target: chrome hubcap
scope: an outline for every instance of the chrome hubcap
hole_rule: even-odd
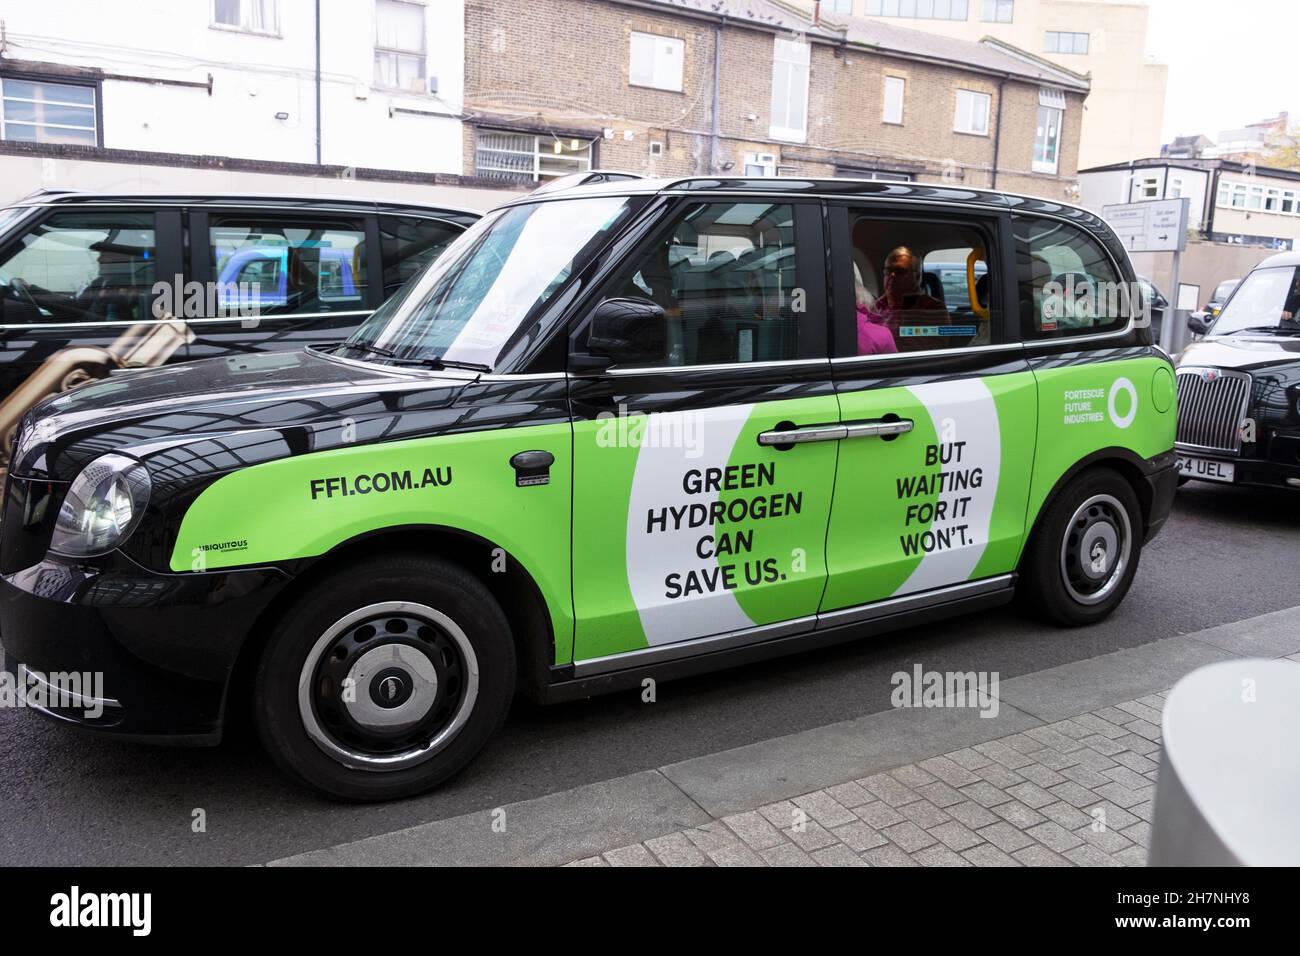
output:
[[[316,641],[303,664],[298,683],[299,712],[308,736],[325,752],[349,768],[381,771],[405,769],[429,759],[449,744],[468,719],[477,696],[479,679],[477,659],[464,631],[446,615],[428,606],[404,602],[387,602],[364,607],[341,618]]]
[[[1060,570],[1067,591],[1074,600],[1086,605],[1095,605],[1107,599],[1122,580],[1131,557],[1132,535],[1130,519],[1122,503],[1111,495],[1097,495],[1084,502],[1075,512],[1066,530],[1060,553]]]

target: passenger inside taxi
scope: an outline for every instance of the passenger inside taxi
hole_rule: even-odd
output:
[[[884,264],[883,275],[883,293],[867,311],[867,324],[879,323],[893,335],[897,351],[919,351],[937,347],[933,341],[940,335],[938,327],[951,325],[951,318],[943,302],[928,293],[924,287],[920,260],[910,248],[901,246],[891,251]],[[859,338],[863,326],[859,324]]]
[[[884,219],[861,215],[853,221],[851,251],[856,289],[858,355],[918,352],[988,344],[991,340],[991,278],[982,231],[970,226],[920,220]]]

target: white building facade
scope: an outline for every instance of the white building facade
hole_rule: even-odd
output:
[[[387,197],[432,199],[428,188],[436,179],[449,200],[486,208],[501,200],[490,191],[462,188],[465,0],[75,0],[0,0],[0,202],[42,185],[82,188],[172,188],[181,169],[190,188],[247,190],[291,187],[289,180],[301,180],[296,191],[363,192],[366,179],[390,180]]]

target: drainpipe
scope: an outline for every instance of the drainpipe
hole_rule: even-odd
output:
[[[316,165],[322,165],[322,117],[321,113],[322,97],[321,46],[321,9],[320,0],[315,0],[315,131]]]
[[[1003,79],[998,82],[998,102],[995,121],[994,133],[991,183],[990,188],[997,189],[1001,133],[1005,85],[1006,81]]]
[[[1221,164],[1216,164],[1206,201],[1208,211],[1204,218],[1205,223],[1204,234],[1205,238],[1210,242],[1214,229],[1218,195],[1222,168]]]
[[[711,144],[708,174],[715,175],[718,164],[718,156],[720,144],[720,93],[721,71],[721,49],[724,27],[727,19],[724,14],[721,21],[715,28],[714,65],[711,117]]]

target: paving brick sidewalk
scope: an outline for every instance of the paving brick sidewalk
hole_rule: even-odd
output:
[[[810,865],[933,866],[1138,866],[1145,865],[1160,746],[1160,715],[1166,693],[1141,698],[744,812],[573,862],[567,865],[610,866]]]

